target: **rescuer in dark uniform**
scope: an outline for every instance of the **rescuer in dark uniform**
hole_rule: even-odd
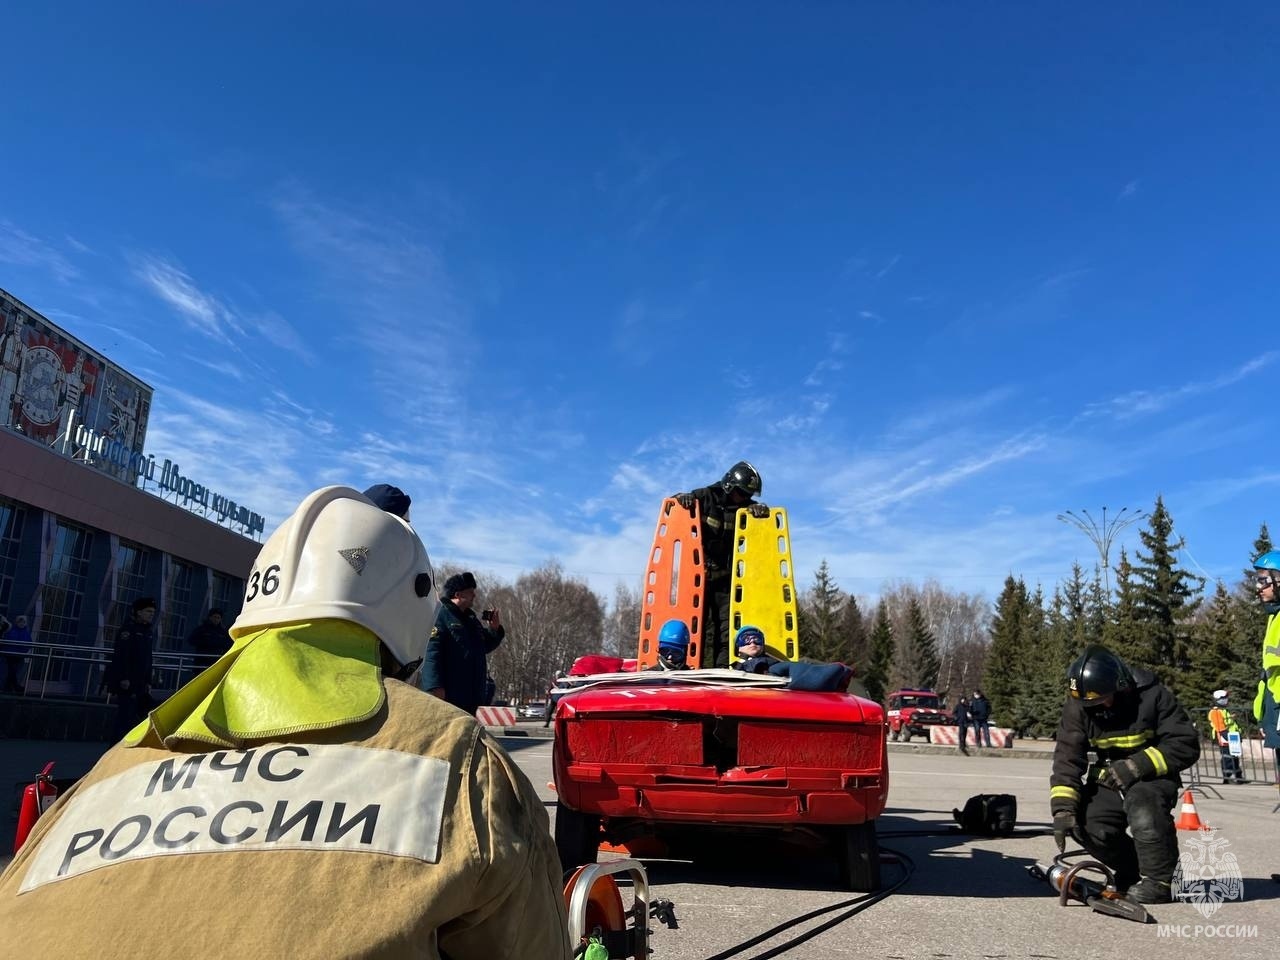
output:
[[[1198,736],[1188,714],[1150,671],[1130,669],[1120,658],[1102,646],[1090,645],[1068,668],[1069,695],[1063,709],[1053,761],[1050,802],[1057,846],[1064,851],[1067,837],[1074,836],[1090,854],[1114,870],[1116,887],[1138,904],[1171,902],[1171,883],[1178,859],[1177,833],[1171,811],[1178,798],[1181,771],[1195,764],[1200,752]],[[1090,767],[1087,752],[1095,749],[1099,760]]]
[[[706,601],[703,637],[709,639],[711,646],[710,654],[702,657],[704,666],[728,667],[730,658],[729,637],[730,628],[729,617],[731,574],[737,510],[746,507],[754,517],[769,517],[769,507],[752,499],[761,493],[762,485],[760,474],[748,461],[739,461],[717,483],[672,496],[687,510],[697,501],[699,508],[706,582]]]

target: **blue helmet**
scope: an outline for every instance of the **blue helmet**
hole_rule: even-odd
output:
[[[742,627],[738,632],[735,639],[735,649],[740,649],[745,645],[749,643],[758,643],[763,647],[765,644],[765,637],[763,632],[759,627],[748,625]]]
[[[1262,554],[1256,558],[1253,564],[1254,569],[1265,569],[1269,570],[1280,571],[1280,551],[1273,550]]]
[[[1272,587],[1276,578],[1275,573],[1280,571],[1280,551],[1273,550],[1264,553],[1256,558],[1253,565],[1254,569],[1272,571]],[[1274,600],[1270,602],[1265,602],[1261,605],[1266,613],[1272,615],[1280,613],[1280,602]],[[1257,588],[1260,592],[1268,585],[1263,578],[1259,578]]]
[[[659,649],[677,649],[686,653],[690,642],[690,632],[688,627],[683,621],[673,619],[664,623],[659,632],[658,643]]]

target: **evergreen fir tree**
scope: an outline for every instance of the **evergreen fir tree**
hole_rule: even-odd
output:
[[[1194,646],[1191,652],[1191,665],[1184,675],[1180,692],[1185,706],[1192,711],[1192,718],[1199,726],[1204,727],[1205,719],[1197,714],[1208,710],[1212,703],[1212,691],[1221,687],[1235,691],[1248,689],[1247,699],[1252,699],[1253,687],[1248,681],[1257,677],[1256,666],[1236,663],[1240,632],[1236,617],[1237,606],[1225,584],[1220,581],[1205,613],[1196,625]]]
[[[870,652],[869,665],[862,677],[868,692],[869,698],[880,703],[884,703],[894,655],[895,642],[886,604],[882,600],[877,606],[870,642]]]
[[[829,572],[828,562],[824,558],[815,574],[815,582],[807,594],[808,631],[801,648],[804,655],[818,660],[833,661],[841,659],[843,645],[840,634],[841,616],[845,598]]]
[[[1014,699],[1015,728],[1021,733],[1037,736],[1047,735],[1056,729],[1062,706],[1065,669],[1061,675],[1056,668],[1056,657],[1051,650],[1049,625],[1044,606],[1043,590],[1038,585],[1035,593],[1028,597],[1024,613],[1025,626],[1017,658],[1019,683]]]
[[[807,602],[803,599],[797,604],[796,617],[796,635],[800,655],[806,657],[814,656],[809,652],[817,649],[820,645],[812,616]],[[731,629],[730,643],[734,639]]]
[[[983,689],[992,705],[992,714],[997,726],[1011,727],[1013,723],[1019,691],[1021,657],[1024,634],[1027,628],[1028,600],[1025,583],[1009,574],[998,598],[990,629],[991,642],[986,662]]]
[[[1145,625],[1139,618],[1137,610],[1138,587],[1134,569],[1128,559],[1126,550],[1122,547],[1116,569],[1116,598],[1111,610],[1111,616],[1104,630],[1103,644],[1127,663],[1138,666],[1143,665],[1147,644],[1145,636]]]
[[[1111,601],[1105,590],[1100,569],[1095,565],[1094,573],[1087,590],[1085,604],[1085,643],[1105,643],[1104,637],[1111,614]]]
[[[1135,614],[1144,627],[1144,647],[1136,665],[1150,668],[1179,696],[1186,684],[1182,675],[1191,665],[1191,621],[1199,605],[1203,579],[1178,566],[1175,553],[1185,545],[1182,539],[1173,537],[1174,523],[1161,498],[1157,497],[1154,509],[1148,519],[1148,528],[1138,533],[1146,552],[1138,552],[1139,563],[1135,568],[1137,585]]]
[[[1259,556],[1273,549],[1267,525],[1263,522],[1250,554],[1250,566],[1244,569],[1241,582],[1235,594],[1236,605],[1235,618],[1241,637],[1237,647],[1239,654],[1248,660],[1252,669],[1250,691],[1256,681],[1260,664],[1260,652],[1267,625],[1268,615],[1257,597],[1256,584],[1257,571],[1252,567],[1252,562]]]
[[[905,686],[932,690],[937,682],[941,664],[938,654],[936,639],[925,620],[923,612],[917,599],[913,596],[909,599],[907,633],[903,640],[901,670]]]
[[[850,594],[842,610],[838,632],[841,640],[840,655],[834,658],[854,667],[858,675],[864,675],[869,666],[871,651],[869,633],[856,597]]]

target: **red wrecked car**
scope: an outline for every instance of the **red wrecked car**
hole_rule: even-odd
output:
[[[645,837],[679,850],[684,841],[706,838],[708,831],[784,834],[809,846],[823,846],[835,855],[844,884],[853,891],[872,891],[880,886],[879,855],[874,821],[885,808],[888,790],[883,708],[849,693],[791,691],[783,678],[755,676],[728,670],[698,670],[681,672],[596,676],[562,699],[556,712],[553,765],[558,797],[554,836],[564,865],[594,862],[601,842],[625,845]]]

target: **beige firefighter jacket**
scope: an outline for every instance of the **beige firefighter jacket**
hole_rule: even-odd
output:
[[[305,732],[236,750],[189,743],[176,749],[117,745],[39,821],[26,845],[0,879],[0,957],[193,958],[441,958],[473,960],[513,957],[565,960],[571,956],[558,862],[545,810],[528,779],[470,716],[401,682],[385,680],[386,701],[373,717],[340,728]]]

